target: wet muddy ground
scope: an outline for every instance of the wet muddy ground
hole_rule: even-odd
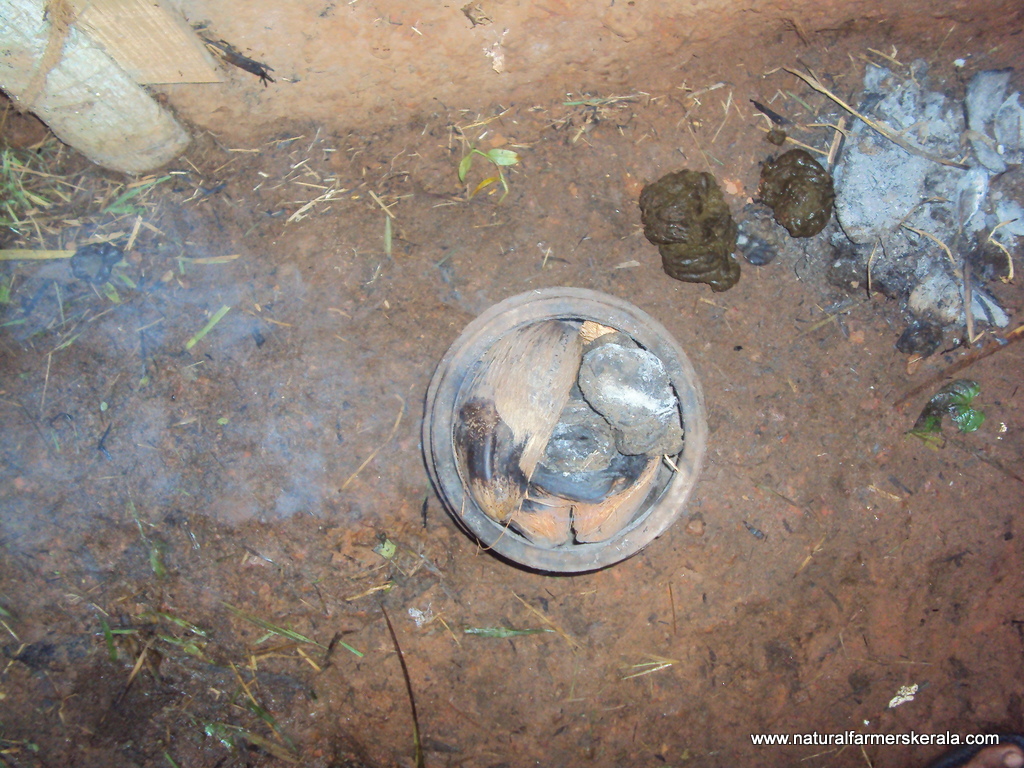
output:
[[[130,246],[107,280],[73,274],[68,259],[5,262],[2,267],[0,533],[0,762],[12,766],[414,766],[414,716],[397,648],[405,655],[426,766],[715,765],[901,766],[926,764],[942,746],[753,746],[751,733],[941,734],[1024,729],[1024,572],[1021,568],[1024,434],[1023,346],[1009,345],[963,372],[980,383],[985,425],[937,450],[906,434],[936,385],[895,408],[900,396],[965,355],[948,335],[940,353],[915,364],[893,347],[906,322],[899,301],[829,284],[829,234],[793,241],[775,227],[782,253],[767,267],[744,265],[740,284],[725,293],[671,280],[641,230],[637,200],[642,185],[681,167],[714,172],[737,219],[765,217],[754,198],[760,163],[773,153],[750,97],[804,123],[837,114],[827,100],[783,72],[725,83],[711,73],[670,93],[578,93],[559,101],[420,116],[368,132],[292,123],[260,142],[237,147],[202,134],[182,160],[142,181],[102,172],[51,140],[4,155],[33,171],[21,181],[52,205],[29,200],[3,246],[70,250],[92,239]],[[711,426],[704,472],[679,522],[638,556],[595,574],[558,578],[523,571],[482,551],[453,525],[430,486],[419,448],[423,398],[435,365],[468,321],[497,301],[536,288],[562,285],[595,289],[629,300],[659,320],[687,351],[702,381]],[[468,148],[515,150],[507,198],[497,182],[466,198],[494,170],[479,156],[463,186],[456,174]],[[838,47],[808,63],[854,93],[867,63]],[[1022,304],[1019,279],[991,287],[1019,326]],[[946,55],[932,69],[953,93],[963,81]],[[832,130],[812,127],[793,136],[827,150]],[[504,637],[466,633],[480,627],[546,631]],[[1011,51],[979,55],[974,68],[1004,66]],[[890,706],[904,686],[917,686],[912,701]],[[893,51],[901,60],[934,50]],[[886,42],[858,39],[857,52]]]

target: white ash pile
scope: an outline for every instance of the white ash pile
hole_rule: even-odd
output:
[[[842,232],[833,239],[841,254],[830,268],[830,278],[838,285],[872,289],[903,300],[916,322],[910,328],[932,323],[939,333],[925,334],[925,348],[915,348],[922,334],[908,333],[901,350],[930,354],[938,344],[942,329],[965,327],[968,321],[964,313],[965,293],[970,298],[972,326],[1004,327],[1010,322],[1006,311],[984,286],[997,278],[1005,281],[1012,273],[1012,259],[1019,254],[1019,237],[1024,236],[1024,115],[1017,92],[1008,93],[1012,70],[981,71],[970,79],[963,102],[927,88],[927,66],[916,61],[905,75],[871,65],[865,73],[863,98],[859,110],[864,116],[890,129],[921,154],[908,151],[856,119],[835,171],[836,213]]]

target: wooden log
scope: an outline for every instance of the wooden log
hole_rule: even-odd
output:
[[[22,110],[33,112],[50,127],[56,136],[99,165],[127,173],[143,173],[168,163],[184,149],[190,138],[179,122],[123,71],[104,50],[75,28],[71,7],[63,0],[47,3],[42,0],[0,0],[0,85]],[[48,4],[51,12],[43,15]]]

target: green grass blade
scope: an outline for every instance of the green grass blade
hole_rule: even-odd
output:
[[[101,618],[100,621],[109,657],[112,662],[116,662],[118,657],[112,631],[108,623],[105,619]]]
[[[463,633],[478,636],[492,638],[507,638],[553,632],[554,630],[547,628],[517,629],[502,627],[482,627],[478,628],[465,628]]]
[[[186,351],[190,350],[210,332],[223,318],[230,311],[231,307],[225,304],[213,315],[203,328],[187,341],[185,347]]]
[[[222,600],[222,604],[238,617],[268,632],[295,642],[319,646],[322,647],[321,644],[293,630],[280,627],[250,614]]]

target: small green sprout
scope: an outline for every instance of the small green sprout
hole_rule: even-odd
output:
[[[493,148],[485,152],[475,148],[471,148],[468,154],[463,157],[459,165],[458,174],[460,182],[464,183],[472,165],[473,160],[476,155],[482,156],[495,167],[497,175],[486,178],[479,183],[467,197],[471,198],[483,189],[498,181],[504,190],[499,202],[503,201],[510,191],[508,183],[502,168],[516,165],[520,159],[519,155],[513,150],[497,148]]]
[[[961,379],[954,381],[940,389],[929,401],[919,416],[909,433],[930,445],[942,447],[945,441],[941,434],[941,424],[943,415],[947,413],[960,432],[975,432],[985,420],[985,413],[972,407],[972,403],[980,391],[980,385],[974,381]]]

